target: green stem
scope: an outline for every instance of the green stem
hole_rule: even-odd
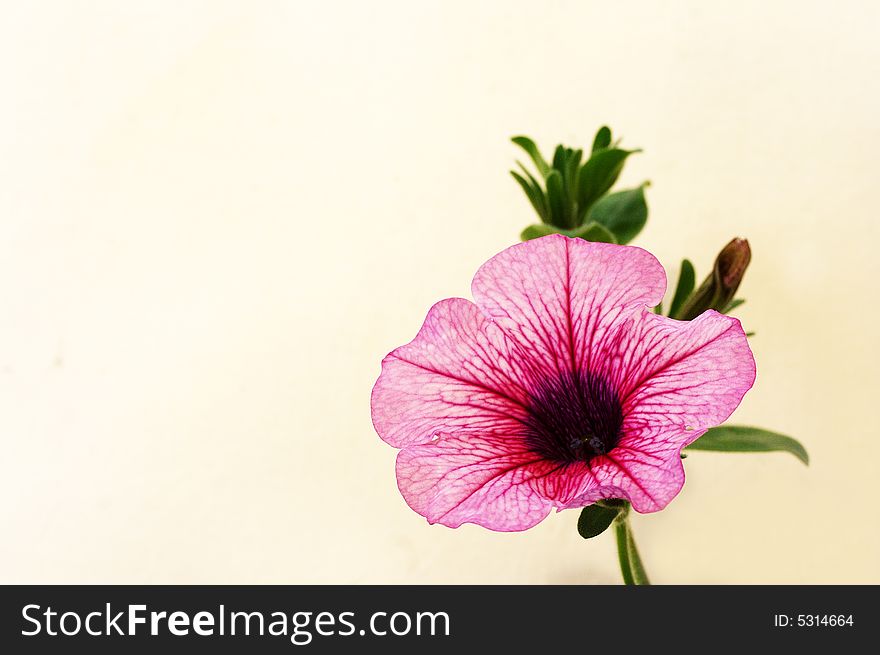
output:
[[[635,585],[632,575],[627,544],[628,540],[627,531],[628,533],[628,521],[625,519],[621,521],[615,520],[615,529],[620,566],[625,585]]]
[[[629,520],[629,504],[614,521],[620,566],[625,585],[650,585],[649,579],[643,565],[636,546]]]

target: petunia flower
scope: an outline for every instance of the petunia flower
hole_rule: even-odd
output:
[[[580,508],[608,498],[626,499],[638,513],[662,510],[681,490],[685,478],[680,450],[729,417],[755,380],[755,362],[739,320],[710,310],[687,322],[670,319],[649,310],[660,302],[667,286],[664,269],[651,254],[641,249],[552,235],[512,246],[484,263],[471,283],[475,303],[458,297],[435,303],[414,340],[386,355],[371,397],[373,425],[382,439],[399,450],[396,466],[398,486],[408,505],[431,522],[456,528],[467,521],[498,531],[526,530],[544,519],[552,509]]]

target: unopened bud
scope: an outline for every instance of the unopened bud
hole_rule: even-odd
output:
[[[696,291],[687,299],[675,318],[683,320],[691,320],[708,309],[723,311],[732,300],[740,284],[751,259],[751,252],[747,239],[735,238],[721,250],[717,257],[712,271]]]

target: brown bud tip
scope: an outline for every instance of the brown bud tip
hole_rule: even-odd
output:
[[[687,299],[673,318],[684,320],[691,320],[710,308],[722,313],[733,299],[752,257],[747,239],[735,238],[721,250],[716,259],[712,270],[703,282]]]
[[[740,238],[733,238],[721,251],[716,259],[715,270],[721,283],[723,295],[732,298],[739,285],[750,262],[751,252],[748,240]]]

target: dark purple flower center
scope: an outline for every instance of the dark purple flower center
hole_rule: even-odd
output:
[[[593,457],[607,453],[615,447],[619,441],[623,419],[621,404],[616,391],[602,377],[585,372],[573,372],[554,379],[546,379],[533,394],[527,419],[525,439],[530,449],[548,460],[560,463],[570,463],[578,461],[590,461]]]

